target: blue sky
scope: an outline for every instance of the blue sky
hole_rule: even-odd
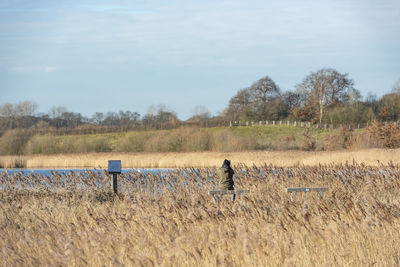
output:
[[[78,1],[2,0],[0,4],[0,104],[29,100],[38,103],[41,112],[48,112],[52,106],[65,106],[70,110],[90,117],[95,112],[130,110],[144,115],[150,105],[165,104],[177,113],[180,119],[188,119],[196,105],[203,105],[214,115],[223,110],[238,90],[246,87],[267,74],[284,90],[291,90],[308,74],[324,67],[332,67],[354,79],[356,88],[365,96],[369,92],[381,95],[389,92],[400,76],[400,0],[282,0],[278,1],[208,0],[162,0],[124,1],[82,0]]]

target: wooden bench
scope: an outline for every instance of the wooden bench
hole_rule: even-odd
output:
[[[236,194],[241,195],[245,193],[250,193],[250,190],[212,190],[208,192],[208,194],[213,196],[215,199],[215,195],[222,196],[222,195],[231,194],[232,196],[232,200],[236,199],[235,198]]]
[[[287,192],[290,193],[291,193],[291,198],[294,203],[296,199],[295,196],[297,192],[318,192],[321,198],[323,196],[321,195],[329,189],[325,187],[318,188],[305,187],[301,188],[287,188]]]

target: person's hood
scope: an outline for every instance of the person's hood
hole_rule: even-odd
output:
[[[229,169],[230,167],[230,161],[226,159],[225,159],[223,163],[222,168],[224,168]]]
[[[222,168],[223,169],[225,170],[223,171],[228,171],[231,167],[227,165],[223,165]]]

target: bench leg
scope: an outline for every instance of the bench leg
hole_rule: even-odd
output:
[[[296,195],[295,197],[296,193],[297,192],[292,192],[291,195],[291,199],[295,204],[296,200]]]

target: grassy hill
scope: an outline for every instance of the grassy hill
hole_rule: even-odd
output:
[[[262,150],[329,150],[345,148],[355,144],[367,147],[365,142],[358,142],[366,130],[349,131],[342,128],[333,130],[328,130],[280,125],[262,126],[223,127],[205,128],[185,127],[169,130],[147,131],[135,131],[123,133],[94,134],[90,135],[68,135],[58,136],[46,134],[42,135],[34,135],[16,130],[6,132],[0,139],[0,155],[18,154],[22,155],[35,154],[86,153],[93,152],[183,152],[216,151],[226,152],[233,151]]]

